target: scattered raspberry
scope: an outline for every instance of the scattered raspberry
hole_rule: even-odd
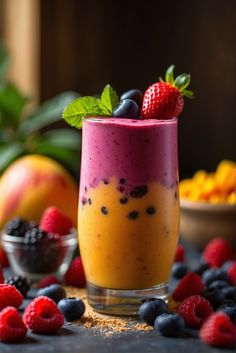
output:
[[[49,298],[44,296],[40,296],[35,299],[29,304],[25,310],[23,317],[23,321],[27,328],[32,330],[33,332],[45,334],[50,333],[55,333],[58,329],[62,327],[64,323],[64,319],[62,314],[53,300]]]
[[[77,256],[72,262],[69,268],[64,277],[65,281],[66,284],[69,285],[81,288],[86,286],[86,280],[85,276],[82,262],[80,256]]]
[[[0,264],[0,283],[4,283],[4,277],[2,267]]]
[[[40,224],[40,229],[41,227],[44,231],[49,232],[56,233],[62,235],[66,235],[70,233],[71,228],[73,228],[73,223],[71,219],[56,207],[48,207],[44,212],[41,219]]]
[[[23,322],[21,317],[19,313],[16,308],[12,307],[9,306],[0,312],[0,340],[3,342],[17,342],[22,340],[26,335],[27,329]]]
[[[225,262],[228,260],[232,260],[234,256],[233,250],[228,241],[223,238],[218,237],[209,242],[205,248],[202,255],[205,262],[209,264],[212,267],[219,267]]]
[[[9,265],[9,263],[7,255],[5,251],[0,246],[0,265],[3,267],[8,267]]]
[[[200,336],[201,340],[208,344],[212,346],[219,347],[227,347],[231,346],[236,343],[236,328],[229,318],[224,312],[218,312],[211,315],[203,325],[200,331]]]
[[[201,295],[206,287],[202,281],[200,276],[193,272],[190,272],[182,278],[175,289],[172,295],[173,299],[177,301],[182,301],[187,298],[193,295]]]
[[[178,245],[175,258],[175,262],[184,262],[185,256],[185,250],[182,244],[178,244]]]
[[[61,282],[56,276],[52,275],[47,275],[49,276],[44,277],[39,283],[38,287],[40,288],[44,288],[49,286],[53,284],[61,284]]]
[[[184,320],[187,327],[196,328],[200,328],[202,325],[206,320],[213,312],[213,310],[210,304],[206,299],[199,295],[194,295],[190,297],[185,299],[180,305],[178,312]]]
[[[12,306],[17,308],[22,304],[24,296],[23,298],[22,294],[16,289],[16,287],[9,284],[0,284],[0,311],[6,307],[8,306]]]
[[[236,261],[233,261],[233,262],[228,269],[227,272],[229,280],[230,283],[234,286],[236,286]]]

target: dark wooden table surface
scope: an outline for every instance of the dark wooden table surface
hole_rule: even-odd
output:
[[[115,334],[107,337],[100,333],[75,324],[67,324],[55,335],[38,335],[29,333],[22,343],[12,344],[0,343],[0,353],[44,353],[48,352],[53,353],[88,353],[92,352],[103,353],[226,353],[235,352],[235,348],[229,349],[219,349],[210,347],[200,341],[197,336],[198,332],[194,330],[187,331],[183,337],[177,338],[168,338],[160,336],[154,331],[129,331]],[[198,258],[198,254],[189,247],[187,252],[189,261],[196,262]],[[27,301],[23,304],[27,305]],[[172,286],[175,284],[172,282]]]

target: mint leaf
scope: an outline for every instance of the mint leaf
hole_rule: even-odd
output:
[[[108,84],[107,84],[103,90],[101,97],[101,104],[105,107],[106,107],[109,113],[112,114],[112,112],[114,108],[118,103],[119,98],[115,90]]]
[[[65,109],[62,116],[64,120],[72,126],[73,126],[79,129],[82,128],[82,122],[83,118],[90,116],[107,116],[109,115],[107,109],[101,104],[100,100],[94,97],[90,97],[86,96],[85,97],[81,97],[70,103]]]

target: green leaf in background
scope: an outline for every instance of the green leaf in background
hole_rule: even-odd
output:
[[[100,100],[94,97],[85,96],[77,99],[69,104],[65,109],[62,116],[65,121],[72,126],[76,127],[76,128],[80,129],[82,128],[82,124],[83,118],[91,116],[108,116],[110,115],[107,109],[107,108],[102,105]]]
[[[61,163],[72,171],[78,170],[79,172],[80,162],[80,153],[64,147],[58,146],[46,141],[41,141],[36,147],[34,152],[38,154],[45,155],[54,159]]]
[[[20,92],[13,84],[9,83],[1,83],[0,86],[0,111],[1,125],[10,126],[16,126],[19,124],[21,115],[24,108],[28,100],[28,98],[22,94]]]
[[[79,150],[81,147],[81,134],[78,132],[74,130],[68,128],[66,129],[56,129],[49,131],[45,132],[42,136],[42,139],[43,143],[47,142],[56,146],[62,147],[74,150]]]
[[[40,129],[57,121],[61,119],[62,113],[66,105],[67,105],[79,95],[74,92],[65,92],[43,103],[35,112],[31,114],[27,120],[23,121],[20,127],[20,133],[26,135],[27,135]]]
[[[115,107],[118,103],[119,99],[117,94],[115,90],[108,84],[107,84],[104,89],[101,96],[101,104],[107,108],[109,113],[112,115],[112,112]]]
[[[25,153],[25,146],[22,144],[18,142],[13,143],[2,146],[0,146],[0,174],[5,170],[8,165],[16,159]]]
[[[1,41],[0,43],[0,82],[4,78],[8,68],[9,64],[9,55],[5,47]]]

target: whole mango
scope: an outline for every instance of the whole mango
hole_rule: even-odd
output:
[[[77,225],[78,189],[77,185],[65,168],[55,161],[47,157],[39,155],[28,155],[17,160],[10,165],[0,178],[0,230],[7,221],[16,216],[22,217],[28,220],[40,221],[39,220],[44,210],[49,206],[55,206],[60,209],[72,219],[75,226]]]

